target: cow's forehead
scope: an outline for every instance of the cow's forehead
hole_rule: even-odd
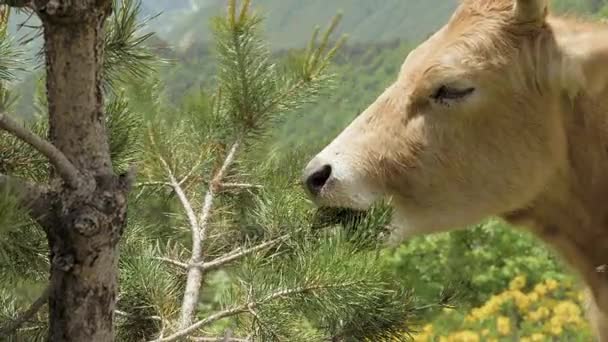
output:
[[[504,60],[509,56],[513,46],[513,40],[508,28],[508,21],[505,13],[488,7],[484,13],[472,12],[466,6],[477,2],[471,1],[463,4],[450,21],[412,51],[407,57],[402,65],[399,76],[399,81],[412,82],[418,82],[423,79],[430,82],[429,78],[457,76],[466,71],[468,66],[481,67],[485,64],[492,65]]]

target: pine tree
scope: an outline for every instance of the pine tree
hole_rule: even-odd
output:
[[[18,116],[8,114],[13,108],[13,93],[9,90],[16,61],[23,56],[14,42],[7,34],[8,7],[2,6],[2,34],[0,41],[2,95],[2,111],[0,115],[0,207],[2,268],[3,274],[0,296],[3,317],[0,336],[10,335],[17,340],[40,338],[45,334],[49,340],[78,341],[83,340],[112,341],[114,336],[113,320],[117,283],[118,242],[123,231],[130,177],[123,166],[129,162],[131,145],[122,145],[132,126],[126,124],[120,97],[104,91],[103,79],[109,80],[113,69],[104,64],[110,60],[122,75],[133,74],[145,67],[145,52],[140,45],[146,37],[137,32],[138,24],[134,20],[138,4],[134,1],[122,1],[117,13],[108,19],[114,4],[110,1],[84,1],[76,3],[61,1],[9,1],[4,2],[38,16],[42,25],[38,34],[44,39],[45,95],[38,98],[39,120],[33,123],[21,123]],[[20,310],[26,305],[24,298],[32,297],[35,292],[41,295],[28,310]],[[41,313],[42,306],[48,313],[48,325]],[[114,59],[104,59],[105,48]],[[110,28],[104,38],[104,28],[109,24]]]
[[[130,195],[126,229],[120,244],[120,287],[114,314],[118,341],[353,341],[407,340],[420,315],[430,307],[448,306],[449,293],[432,304],[421,305],[386,266],[380,246],[390,227],[390,206],[381,202],[365,214],[343,210],[317,210],[309,203],[298,181],[307,150],[295,150],[285,156],[272,153],[266,144],[278,122],[329,93],[335,81],[330,62],[344,39],[331,39],[341,17],[337,15],[325,32],[316,27],[307,48],[291,51],[285,59],[276,60],[261,35],[262,17],[252,11],[250,1],[228,1],[227,14],[214,20],[218,89],[192,98],[176,108],[163,100],[162,84],[151,66],[156,60],[142,45],[151,35],[141,33],[141,24],[136,21],[139,2],[123,0],[108,21],[104,80],[109,151],[115,171],[120,175],[135,165],[138,171],[134,190]],[[47,334],[45,299],[51,293],[45,285],[49,262],[44,230],[20,208],[22,202],[11,187],[0,187],[5,190],[0,206],[0,269],[8,276],[0,280],[0,336],[9,332],[14,340],[40,340]],[[48,180],[47,162],[35,149],[8,134],[0,132],[0,174],[11,174],[34,183]],[[0,75],[9,81],[17,59],[13,51],[0,45]],[[48,129],[44,121],[48,114],[42,110],[41,119],[29,128],[40,136]],[[45,201],[31,206],[30,211],[45,210]],[[39,107],[46,108],[46,102],[41,98]]]

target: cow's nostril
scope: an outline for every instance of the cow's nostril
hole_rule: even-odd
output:
[[[306,184],[309,190],[313,195],[317,195],[325,185],[330,177],[332,172],[332,169],[330,165],[325,165],[310,174],[306,180]]]

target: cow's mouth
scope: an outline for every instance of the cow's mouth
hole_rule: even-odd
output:
[[[351,225],[365,218],[368,214],[370,210],[362,210],[345,207],[330,207],[324,206],[317,209],[314,215],[313,222],[313,227],[320,228],[337,225]]]
[[[317,209],[313,219],[313,229],[316,230],[333,227],[341,227],[339,230],[345,233],[348,240],[358,240],[359,243],[370,246],[384,243],[393,230],[391,225],[392,211],[390,205],[383,202],[380,202],[365,210],[357,209],[346,207],[321,207]]]

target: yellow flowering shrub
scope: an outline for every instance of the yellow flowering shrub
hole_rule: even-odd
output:
[[[548,279],[533,286],[527,284],[526,277],[522,275],[514,278],[509,284],[508,289],[492,296],[483,304],[466,312],[459,310],[445,310],[431,323],[426,324],[417,334],[413,335],[414,341],[427,342],[462,342],[495,341],[500,342],[517,340],[522,342],[567,341],[592,341],[590,328],[584,316],[584,312],[582,308],[584,298],[582,291],[578,290],[570,283]]]

